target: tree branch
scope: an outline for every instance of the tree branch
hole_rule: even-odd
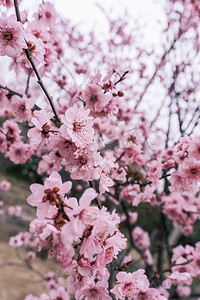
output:
[[[26,85],[25,93],[28,99],[28,93],[29,87],[30,79],[32,72],[33,69],[31,68],[29,68],[29,72]]]
[[[30,53],[29,48],[25,49],[24,50],[26,55],[36,75],[38,82],[38,83],[41,87],[47,98],[49,102],[51,107],[54,114],[54,116],[58,124],[60,125],[62,124],[60,119],[58,115],[54,105],[53,103],[53,99],[49,94],[45,86],[44,85],[39,73],[32,58],[31,51]],[[14,0],[14,4],[17,18],[17,21],[21,22],[20,14],[19,12],[18,1],[16,0]]]
[[[3,89],[8,91],[9,93],[5,96],[15,95],[20,96],[18,97],[23,98],[23,95],[19,93],[14,91],[11,89],[7,87],[1,86],[3,85],[0,85],[0,89]]]

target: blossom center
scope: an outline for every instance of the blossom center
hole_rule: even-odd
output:
[[[23,103],[19,108],[19,110],[23,112],[25,109],[25,105]]]
[[[76,132],[81,132],[83,127],[84,127],[83,123],[82,125],[81,122],[77,122],[77,121],[73,123],[73,131]]]
[[[190,172],[195,175],[196,173],[197,175],[197,169],[196,168],[192,168],[191,167]]]
[[[46,194],[42,199],[43,202],[45,202],[49,201],[51,205],[56,205],[57,203],[57,201],[55,200],[61,201],[61,197],[62,198],[60,194],[58,194],[59,190],[59,188],[57,187],[53,188],[51,191],[51,189],[47,189],[43,192]]]
[[[80,156],[79,156],[78,160],[80,164],[84,165],[87,164],[87,157],[86,157],[82,155]]]
[[[47,19],[51,18],[51,13],[47,11],[45,14]]]
[[[97,292],[97,290],[93,288],[93,289],[90,290],[91,297],[92,296],[96,296]]]
[[[27,42],[28,48],[30,52],[34,51],[36,49],[36,45],[32,44],[29,42]]]
[[[50,129],[50,126],[46,123],[42,126],[42,133],[45,138],[49,138],[50,134],[49,136]]]
[[[97,96],[95,95],[91,95],[90,100],[90,101],[95,102],[97,101]]]
[[[11,32],[7,31],[3,33],[3,38],[8,41],[12,40],[13,36]]]
[[[21,151],[22,150],[18,149],[15,151],[16,155],[21,155]]]

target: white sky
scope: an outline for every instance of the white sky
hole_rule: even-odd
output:
[[[146,37],[150,43],[151,39],[159,39],[160,32],[157,20],[160,19],[160,21],[164,23],[164,19],[163,6],[165,2],[164,0],[75,0],[71,1],[63,0],[54,0],[54,4],[61,15],[70,19],[77,23],[86,28],[91,29],[95,26],[101,31],[104,23],[105,25],[105,17],[103,13],[98,6],[99,5],[104,8],[108,13],[111,8],[117,16],[124,12],[124,9],[127,8],[129,14],[134,18],[140,17],[148,23],[146,35]]]

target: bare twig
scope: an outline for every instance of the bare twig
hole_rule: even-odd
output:
[[[23,95],[15,91],[14,91],[11,89],[5,86],[5,87],[1,85],[0,84],[0,89],[3,89],[8,91],[9,92],[6,96],[16,95],[20,97],[21,98],[23,98]]]
[[[95,200],[99,209],[101,209],[102,206],[98,198],[96,196]],[[90,187],[91,187],[95,190],[96,190],[93,182],[91,181],[89,181]]]
[[[168,123],[168,127],[166,135],[165,148],[168,148],[169,134],[170,134],[171,122],[172,108],[172,97],[169,105],[169,114]]]
[[[158,72],[163,65],[166,57],[171,51],[174,47],[175,44],[180,37],[181,36],[181,32],[178,37],[174,39],[174,40],[168,50],[165,51],[161,58],[159,63],[157,64],[154,72],[147,83],[146,86],[145,86],[143,91],[134,108],[134,110],[136,110],[143,99],[143,98],[149,87],[154,80]]]
[[[29,270],[37,274],[43,279],[45,278],[45,275],[40,272],[40,271],[35,269],[30,265],[25,263],[11,262],[8,262],[0,264],[0,268],[3,267],[10,266],[14,266],[23,268],[27,268],[27,266]]]
[[[31,68],[29,68],[29,72],[26,85],[25,93],[28,98],[28,93],[29,87],[30,79],[32,72],[33,69]]]

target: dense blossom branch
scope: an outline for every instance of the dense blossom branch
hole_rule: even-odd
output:
[[[30,63],[36,75],[38,82],[38,83],[41,87],[47,98],[54,114],[55,118],[59,125],[61,125],[61,121],[59,117],[57,112],[53,103],[53,99],[49,94],[46,88],[36,67],[31,54],[29,50],[29,48],[24,49],[26,56]],[[20,14],[19,12],[18,1],[16,0],[14,0],[14,3],[17,19],[20,23],[21,21]]]

